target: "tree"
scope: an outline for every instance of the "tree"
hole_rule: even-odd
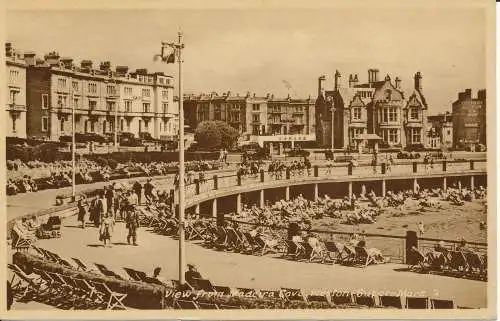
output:
[[[229,149],[233,147],[237,141],[239,136],[238,131],[228,124],[224,122],[220,121],[205,121],[200,123],[199,123],[195,131],[195,139],[199,144],[205,148],[224,148]]]

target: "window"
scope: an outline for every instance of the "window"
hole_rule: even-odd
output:
[[[19,71],[15,70],[10,70],[10,82],[13,83],[17,82],[19,75]]]
[[[418,108],[410,108],[410,119],[413,120],[418,120],[419,118],[419,112]]]
[[[78,91],[79,85],[78,87],[78,83],[77,81],[73,81],[72,83],[72,87],[74,91]]]
[[[144,123],[145,131],[148,132],[149,130],[149,121],[146,121],[145,119]]]
[[[91,110],[95,110],[97,106],[97,102],[93,100],[89,100],[89,109]]]
[[[98,93],[97,92],[97,84],[95,83],[89,83],[88,86],[88,92],[92,94]]]
[[[42,109],[48,109],[49,105],[49,103],[48,94],[42,94],[42,106],[41,104]]]
[[[10,103],[14,105],[15,105],[16,101],[17,94],[20,93],[16,90],[11,90],[10,93]]]
[[[163,89],[162,94],[163,99],[168,99],[168,91],[166,90],[164,90]]]
[[[162,105],[163,113],[167,113],[168,108],[168,104],[167,103],[163,103]]]
[[[16,122],[17,118],[16,117],[12,117],[12,132],[14,132],[15,134],[16,130]]]
[[[420,143],[421,141],[420,129],[418,128],[412,128],[410,129],[411,141],[414,143]]]
[[[60,108],[65,108],[66,106],[66,97],[67,99],[66,95],[58,95],[57,107]]]
[[[91,127],[91,132],[95,132],[95,122],[94,121],[90,121]]]
[[[128,96],[132,95],[132,88],[130,87],[125,87],[124,90],[124,94]]]
[[[125,111],[127,112],[131,112],[132,108],[132,101],[125,101]]]
[[[122,118],[120,121],[120,131],[124,131],[124,121]]]
[[[113,85],[107,85],[107,94],[110,95],[116,95],[116,87]]]
[[[47,132],[48,130],[48,120],[49,120],[47,116],[43,116],[41,120],[42,120],[42,129],[41,129],[43,132]]]
[[[394,144],[399,143],[398,130],[396,129],[388,129],[388,141],[390,144]]]
[[[73,106],[76,108],[80,107],[79,106],[79,102],[78,98],[74,98],[73,101]]]
[[[362,134],[363,134],[364,129],[362,128],[352,128],[351,131],[351,139],[353,140],[360,136]]]
[[[260,104],[253,104],[252,106],[252,110],[255,111],[259,111],[260,109]]]
[[[150,111],[150,104],[148,103],[143,103],[143,112],[145,113],[149,113]]]
[[[353,120],[361,120],[361,108],[357,107],[355,108],[353,108],[353,112],[352,117]]]
[[[60,131],[63,132],[64,132],[64,119],[60,119]]]
[[[106,102],[107,111],[113,111],[115,106],[115,102],[109,101]]]
[[[66,87],[66,79],[64,78],[59,78],[58,81],[58,88],[61,89],[65,89]]]
[[[382,122],[394,122],[398,121],[398,117],[397,108],[395,107],[389,107],[382,109]]]
[[[257,115],[252,115],[252,118],[253,122],[259,122],[260,120],[260,115],[256,114]]]
[[[150,97],[150,89],[142,89],[142,96],[145,97]]]
[[[103,123],[102,127],[103,131],[103,134],[107,133],[106,132],[106,127],[107,121],[104,120]]]

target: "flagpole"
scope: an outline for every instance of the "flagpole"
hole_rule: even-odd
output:
[[[183,44],[181,43],[182,39],[182,33],[178,31],[178,57],[179,73],[178,77],[179,83],[179,282],[182,286],[185,282],[185,228],[184,224],[185,214],[185,182],[184,177],[185,173],[184,148],[184,123],[183,100],[182,66],[182,54]]]

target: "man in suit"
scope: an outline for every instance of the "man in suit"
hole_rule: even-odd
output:
[[[192,284],[195,283],[195,279],[202,279],[202,277],[200,273],[199,273],[194,265],[190,264],[188,264],[188,271],[185,272],[185,279],[188,284]]]
[[[132,239],[134,247],[135,246],[137,246],[137,230],[140,226],[139,221],[139,215],[134,205],[133,208],[132,206],[128,212],[127,210],[126,223],[126,227],[128,230],[127,240],[128,244],[130,244]]]

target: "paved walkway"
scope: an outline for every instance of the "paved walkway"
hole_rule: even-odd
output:
[[[290,261],[269,256],[260,257],[248,255],[219,252],[188,242],[186,246],[187,263],[195,263],[204,277],[209,278],[214,284],[265,289],[285,287],[318,290],[385,291],[428,296],[436,298],[453,299],[457,305],[471,307],[486,307],[487,282],[476,281],[433,275],[425,275],[409,272],[399,272],[394,269],[406,267],[402,265],[388,264],[360,268]],[[39,240],[38,245],[54,251],[66,258],[78,257],[89,263],[95,262],[104,264],[119,273],[124,274],[122,267],[130,267],[151,273],[155,266],[162,267],[162,276],[167,279],[178,279],[178,242],[170,237],[158,235],[147,231],[143,227],[139,231],[139,247],[126,245],[126,231],[123,223],[118,223],[113,236],[113,248],[103,248],[98,240],[98,230],[92,227],[83,230],[77,226],[76,218],[72,217],[64,220],[62,230],[62,239]]]

